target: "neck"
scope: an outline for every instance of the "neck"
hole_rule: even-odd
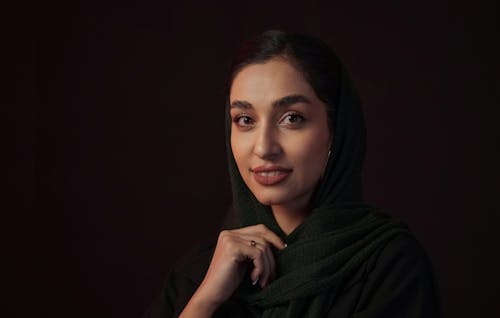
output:
[[[307,217],[312,211],[307,207],[300,207],[278,206],[272,206],[273,214],[278,224],[285,234],[288,235],[296,228],[301,224],[302,224]]]

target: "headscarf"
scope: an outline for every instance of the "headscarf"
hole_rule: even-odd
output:
[[[312,212],[303,223],[287,236],[278,225],[272,213],[271,207],[260,203],[245,184],[238,170],[230,145],[231,121],[229,114],[229,101],[226,108],[226,141],[233,200],[233,204],[227,219],[226,228],[239,228],[263,223],[289,245],[281,251],[273,250],[276,260],[277,278],[263,289],[251,285],[245,281],[235,295],[243,300],[254,312],[256,316],[269,317],[324,317],[335,301],[344,284],[372,254],[380,250],[396,235],[409,232],[405,226],[382,213],[376,208],[363,202],[362,196],[361,175],[366,148],[366,134],[361,104],[359,97],[347,74],[345,67],[337,59],[339,74],[339,83],[338,92],[333,111],[328,112],[329,118],[333,124],[334,134],[333,148],[322,177],[314,191],[311,202]]]

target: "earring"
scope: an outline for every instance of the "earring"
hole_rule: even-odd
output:
[[[320,180],[323,179],[324,175],[326,171],[326,168],[328,164],[329,159],[331,152],[331,150],[329,150],[327,158],[323,172],[323,173],[320,178]]]

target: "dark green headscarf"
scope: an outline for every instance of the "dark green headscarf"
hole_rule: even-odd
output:
[[[229,165],[233,199],[233,205],[225,228],[239,228],[257,224],[264,224],[283,239],[289,245],[283,251],[275,251],[277,270],[277,278],[262,290],[246,281],[234,295],[243,299],[258,317],[324,317],[335,301],[344,284],[360,267],[369,256],[383,248],[390,240],[400,233],[408,231],[406,227],[380,212],[375,208],[362,201],[361,173],[366,147],[366,135],[361,103],[343,65],[337,60],[339,72],[339,84],[337,97],[333,109],[328,115],[333,124],[334,138],[332,151],[324,174],[317,186],[312,198],[312,214],[288,236],[280,229],[269,206],[262,205],[249,190],[238,171],[230,145],[231,123],[228,106],[226,110],[226,135]]]

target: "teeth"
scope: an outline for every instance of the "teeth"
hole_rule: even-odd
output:
[[[258,172],[257,174],[261,176],[276,176],[280,174],[282,174],[282,172],[280,171],[271,171],[269,172]]]

